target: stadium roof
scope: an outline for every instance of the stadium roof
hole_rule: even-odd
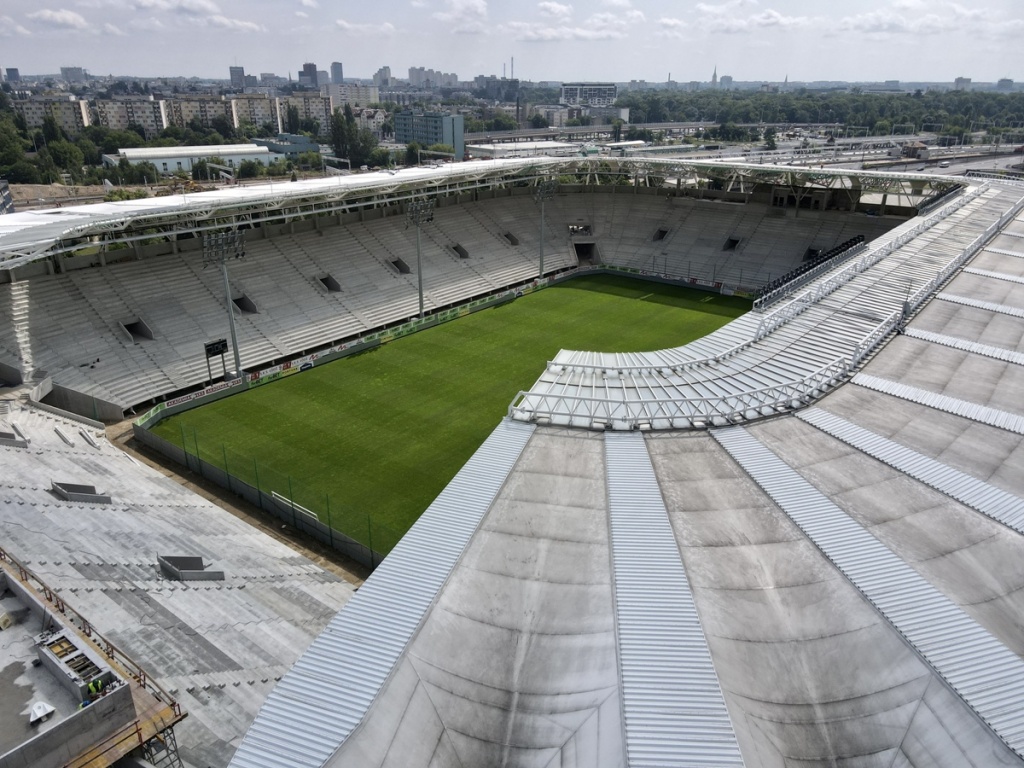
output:
[[[1024,324],[1024,188],[992,185],[949,202],[936,222],[912,222],[850,274],[838,266],[781,305],[779,323],[751,314],[692,347],[647,356],[561,353],[390,557],[271,694],[232,761],[233,768],[366,765],[624,766],[836,763],[915,766],[1024,763],[1024,637],[1019,618],[1024,610],[1024,409],[1021,405]],[[681,403],[727,397],[711,388],[751,391],[751,379],[815,369],[835,354],[848,365],[836,378],[785,399],[724,408],[696,420]],[[762,321],[768,333],[738,345]],[[457,535],[445,535],[451,515],[458,515]]]
[[[116,154],[134,162],[177,156],[212,157],[217,156],[252,155],[269,155],[270,151],[266,146],[247,143],[241,144],[186,146],[129,148],[119,149]]]
[[[592,158],[501,159],[349,175],[293,182],[275,182],[220,188],[212,191],[17,213],[0,218],[0,269],[9,269],[58,254],[71,254],[105,244],[152,240],[154,229],[167,234],[197,233],[259,223],[288,221],[303,215],[336,213],[426,195],[449,195],[478,188],[533,182],[539,178],[569,174],[625,173],[643,183],[649,177],[678,179],[683,182],[716,177],[726,189],[747,193],[756,182],[796,187],[813,185],[909,194],[914,190],[955,186],[964,180],[929,175],[835,169],[815,169],[703,160]]]

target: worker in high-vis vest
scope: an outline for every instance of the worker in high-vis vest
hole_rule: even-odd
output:
[[[87,687],[88,691],[91,696],[98,696],[101,692],[104,685],[103,681],[99,678],[96,678],[90,682]]]

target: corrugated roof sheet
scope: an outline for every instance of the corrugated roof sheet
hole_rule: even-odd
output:
[[[810,408],[797,413],[798,417],[859,450],[1019,532],[1024,534],[1024,500],[1012,494],[889,439],[883,437],[819,408]]]
[[[1002,255],[1020,258],[1024,258],[1024,252],[1015,251],[996,247],[987,247],[983,250]],[[1000,234],[1010,234],[1012,233],[1003,232]]]
[[[637,433],[608,433],[605,440],[619,656],[628,763],[631,768],[651,766],[743,766],[743,762],[682,563],[680,553],[643,437]]]
[[[1019,434],[1024,434],[1024,416],[1011,413],[964,400],[867,374],[859,373],[852,378],[853,383],[877,391],[939,410],[1003,429]]]
[[[971,267],[967,267],[963,269],[964,273],[1020,284],[1024,284],[1024,277],[1001,272]]]
[[[741,426],[711,431],[718,442],[895,628],[909,641],[921,656],[1012,750],[1024,757],[1024,662],[908,565]]]
[[[357,726],[379,692],[532,435],[534,427],[506,420],[500,424],[382,563],[272,691],[231,761],[230,768],[315,768],[322,765]]]
[[[983,344],[958,337],[921,330],[911,327],[904,331],[905,336],[922,340],[965,351],[970,353],[992,358],[1024,366],[1024,353],[1014,351],[999,347]]]
[[[940,300],[980,309],[991,311],[996,313],[1005,314],[1016,317],[1024,318],[1024,308],[1017,307],[974,299],[970,297],[952,294],[945,292],[937,294],[936,298]]]

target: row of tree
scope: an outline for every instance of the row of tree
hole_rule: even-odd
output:
[[[777,93],[702,90],[693,92],[633,91],[621,95],[616,106],[630,108],[630,123],[637,124],[668,122],[704,122],[716,125],[734,124],[815,124],[840,126],[851,134],[882,135],[928,131],[955,137],[974,131],[985,131],[992,135],[1024,133],[1024,93],[957,91],[897,94],[874,94],[855,91],[824,92],[801,91]]]

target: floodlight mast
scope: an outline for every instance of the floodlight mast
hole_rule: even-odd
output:
[[[538,184],[535,191],[534,196],[535,201],[540,205],[540,233],[539,256],[539,279],[544,278],[544,229],[545,225],[544,212],[544,206],[545,202],[553,197],[557,189],[558,184],[555,179],[546,179]]]
[[[228,258],[244,258],[244,234],[237,230],[222,231],[203,235],[204,267],[213,264],[219,264],[222,270],[231,341],[234,359],[234,376],[242,376],[242,371],[234,318],[234,308],[231,292],[227,266]]]
[[[417,277],[418,281],[419,317],[424,318],[423,276],[421,254],[420,233],[421,223],[433,221],[434,198],[423,198],[410,201],[406,211],[409,221],[415,224],[416,230]]]

